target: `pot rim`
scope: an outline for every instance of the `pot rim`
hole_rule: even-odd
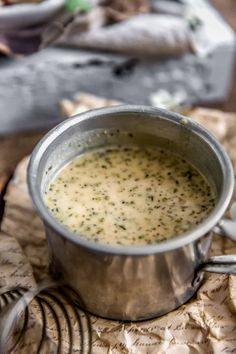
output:
[[[51,228],[64,238],[76,244],[93,252],[105,253],[109,255],[115,254],[122,256],[130,255],[135,256],[142,256],[174,250],[197,240],[211,231],[216,224],[220,221],[226,210],[232,198],[234,187],[234,174],[232,164],[228,156],[223,147],[211,133],[199,124],[191,119],[180,114],[162,109],[149,106],[137,105],[122,105],[112,107],[100,108],[84,112],[74,116],[64,121],[49,131],[38,143],[34,149],[29,162],[27,176],[29,192],[37,211],[47,226]],[[193,229],[173,238],[155,244],[143,246],[113,246],[94,242],[72,232],[54,218],[47,208],[41,195],[40,187],[37,183],[37,177],[40,161],[50,144],[69,128],[86,119],[96,119],[97,115],[108,116],[119,113],[147,114],[147,117],[153,116],[157,116],[163,119],[170,120],[182,125],[193,132],[198,135],[210,145],[221,164],[224,175],[224,183],[220,197],[214,209],[203,222],[198,225]]]

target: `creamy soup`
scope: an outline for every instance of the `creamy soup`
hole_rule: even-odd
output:
[[[179,156],[162,149],[150,147],[146,148],[136,147],[110,147],[99,150],[90,151],[72,161],[61,170],[49,186],[45,193],[45,201],[53,216],[75,233],[94,241],[111,245],[136,245],[153,244],[177,236],[199,224],[213,209],[215,201],[215,196],[205,179],[195,168]]]

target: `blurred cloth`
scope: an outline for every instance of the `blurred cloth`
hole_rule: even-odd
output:
[[[101,0],[98,7],[96,4],[93,11],[92,9],[92,16],[88,16],[79,11],[75,14],[70,13],[66,9],[57,17],[48,24],[25,28],[21,29],[17,28],[0,33],[0,52],[4,55],[9,56],[14,53],[21,54],[29,54],[38,50],[40,46],[41,42],[45,40],[45,36],[43,34],[45,27],[49,27],[46,33],[46,42],[48,37],[52,38],[57,37],[58,33],[65,28],[70,21],[75,22],[79,34],[82,29],[86,31],[90,25],[92,20],[97,26],[96,16],[98,18],[99,26],[111,24],[118,21],[121,21],[131,16],[141,13],[150,11],[147,0],[135,0],[131,1],[121,0]],[[98,8],[99,8],[100,13],[96,13]],[[21,1],[26,3],[27,1]],[[100,22],[102,17],[102,22]]]
[[[149,2],[144,0],[127,1],[123,0],[105,0],[100,2],[87,13],[78,12],[70,23],[63,26],[64,17],[57,19],[56,23],[52,23],[44,33],[42,43],[42,48],[50,44],[80,48],[102,50],[124,54],[140,56],[167,56],[183,54],[191,51],[191,45],[188,22],[183,18],[173,15],[158,13],[154,13],[157,9],[153,8]]]
[[[6,44],[13,52],[27,54],[42,48],[55,45],[64,47],[68,46],[78,48],[107,51],[134,56],[168,57],[180,55],[191,52],[203,57],[214,51],[218,47],[227,45],[232,47],[235,42],[235,37],[233,32],[206,0],[201,0],[197,3],[187,0],[178,1],[148,0],[83,0],[87,3],[93,2],[91,6],[82,11],[77,7],[71,9],[71,1],[76,5],[76,0],[66,0],[64,9],[49,23],[45,25],[4,33],[5,43],[3,49],[6,55]]]
[[[168,56],[182,54],[190,51],[190,43],[187,24],[181,19],[168,15],[146,14],[142,14],[110,26],[93,29],[89,31],[79,33],[80,29],[80,23],[72,22],[61,36],[54,43],[66,46],[68,45],[81,48],[105,50],[118,53],[141,56]]]
[[[183,18],[172,14],[171,5],[168,5],[167,13],[163,14],[162,7],[158,7],[152,6],[152,2],[147,0],[134,0],[130,1],[122,0],[100,0],[87,12],[77,11],[74,13],[69,12],[65,9],[53,20],[49,24],[32,28],[27,28],[4,33],[4,42],[0,40],[0,51],[7,55],[11,52],[21,54],[28,54],[50,45],[70,46],[80,48],[95,49],[140,56],[166,56],[177,55],[191,51],[191,45],[188,22]],[[175,7],[180,5],[173,4]],[[159,14],[155,13],[158,10]]]
[[[50,45],[70,46],[78,48],[92,49],[131,55],[132,56],[153,56],[157,57],[170,56],[175,56],[191,52],[201,57],[206,57],[216,49],[222,46],[227,46],[231,47],[235,45],[235,36],[233,31],[222,19],[219,15],[209,4],[206,0],[201,0],[197,3],[186,0],[180,2],[176,1],[138,0],[129,1],[121,0],[101,0],[87,13],[76,12],[70,22],[64,23],[64,18],[59,18],[47,28],[43,35],[42,42],[42,47]]]

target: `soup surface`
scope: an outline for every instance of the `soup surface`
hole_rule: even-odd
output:
[[[214,207],[215,196],[207,182],[197,170],[179,156],[164,150],[152,147],[112,147],[91,151],[73,160],[59,172],[46,191],[44,196],[46,204],[55,218],[68,227],[72,232],[81,234],[88,239],[98,242],[113,245],[136,245],[153,244],[178,235],[194,227],[204,219]]]

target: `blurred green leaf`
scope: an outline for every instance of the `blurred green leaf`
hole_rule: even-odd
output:
[[[74,12],[79,9],[80,10],[86,12],[90,11],[91,7],[90,3],[86,0],[66,0],[65,3],[66,7],[68,11],[73,13]]]

